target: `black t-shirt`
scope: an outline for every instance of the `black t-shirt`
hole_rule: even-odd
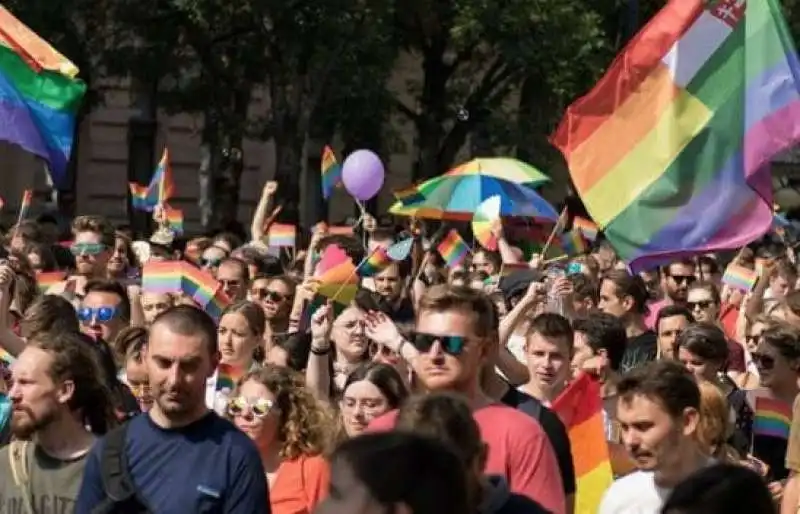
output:
[[[657,335],[652,331],[646,331],[640,335],[629,339],[620,366],[620,371],[624,373],[632,369],[657,359]]]
[[[572,458],[570,441],[565,426],[555,413],[544,405],[537,399],[510,386],[509,389],[500,400],[504,404],[526,413],[538,421],[549,440],[555,452],[561,474],[565,495],[576,494],[576,479],[574,466]]]

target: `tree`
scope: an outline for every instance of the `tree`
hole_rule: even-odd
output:
[[[579,0],[511,0],[504,2],[415,0],[405,3],[397,22],[398,36],[404,49],[420,59],[422,76],[420,80],[410,84],[407,92],[415,99],[409,104],[399,97],[395,99],[396,108],[415,126],[417,153],[414,172],[416,180],[438,175],[452,165],[456,155],[476,128],[490,123],[493,114],[502,111],[512,92],[516,91],[526,76],[541,80],[552,80],[544,74],[582,64],[575,61],[575,56],[595,49],[600,43],[602,32],[598,27],[600,21],[592,13],[590,2]],[[556,80],[573,80],[569,77],[561,77]]]

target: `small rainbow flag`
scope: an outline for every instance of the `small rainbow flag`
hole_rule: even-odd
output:
[[[168,228],[175,234],[182,234],[184,231],[184,218],[182,210],[170,207],[165,205],[164,208],[164,212],[166,219]]]
[[[613,482],[613,477],[608,445],[606,438],[600,385],[599,381],[584,373],[571,383],[553,402],[552,409],[564,423],[571,445],[571,450],[577,484],[576,500],[574,513],[593,513],[597,512],[604,493]]]
[[[766,436],[784,439],[788,440],[792,418],[792,405],[775,399],[763,397],[757,397],[756,400],[753,430],[754,435]]]
[[[25,219],[27,215],[29,209],[32,204],[33,196],[33,191],[27,188],[23,193],[19,211],[19,222]]]
[[[323,150],[321,166],[321,181],[323,198],[327,200],[333,192],[333,189],[339,185],[342,179],[342,167],[337,161],[334,153],[331,147],[326,145]]]
[[[363,277],[371,277],[387,268],[393,261],[385,248],[379,246],[372,252],[370,254],[358,268],[359,274]]]
[[[130,183],[129,185],[132,197],[132,206],[136,209],[151,212],[159,205],[165,205],[172,196],[175,188],[172,176],[171,167],[169,163],[169,155],[168,150],[166,147],[163,153],[149,184],[146,188],[136,183]]]
[[[45,293],[48,289],[56,284],[60,283],[66,279],[68,273],[61,271],[53,271],[51,272],[37,272],[35,277],[36,279],[37,286],[40,292]]]
[[[573,230],[577,229],[583,236],[586,240],[591,241],[596,241],[599,231],[599,230],[596,224],[589,220],[585,218],[576,216],[573,221]]]
[[[750,292],[756,284],[758,277],[756,271],[748,269],[736,264],[730,264],[727,268],[722,278],[722,283],[739,290],[746,292]]]
[[[184,293],[192,298],[203,310],[213,300],[215,295],[220,288],[220,284],[212,275],[205,271],[195,267],[188,263],[182,263],[183,270],[182,277],[181,288]]]
[[[230,298],[220,288],[214,295],[211,300],[203,307],[206,313],[216,321],[219,321],[224,311],[232,302]]]
[[[455,229],[451,229],[447,235],[440,243],[437,248],[438,251],[445,261],[448,267],[452,267],[459,266],[470,252],[470,248]]]
[[[268,228],[267,239],[267,245],[271,247],[295,247],[296,243],[296,229],[295,225],[274,223]]]
[[[351,236],[355,233],[353,227],[344,225],[338,225],[332,226],[327,227],[327,231],[328,235],[338,235]]]
[[[131,196],[132,207],[137,210],[146,211],[151,211],[155,208],[156,202],[155,196],[151,197],[149,188],[133,182],[132,181],[129,185]]]
[[[182,263],[179,261],[150,261],[143,266],[142,271],[142,291],[150,293],[177,293],[182,291]]]
[[[336,245],[330,245],[324,250],[316,267],[314,277],[318,282],[318,294],[345,305],[349,305],[356,295],[359,280],[357,270],[351,259],[343,249]]]
[[[582,233],[579,229],[573,228],[572,230],[559,236],[560,246],[562,250],[566,255],[570,256],[583,255],[588,249]]]
[[[215,391],[226,391],[230,392],[234,390],[239,380],[244,376],[245,372],[244,370],[232,365],[224,363],[220,363],[218,368]]]

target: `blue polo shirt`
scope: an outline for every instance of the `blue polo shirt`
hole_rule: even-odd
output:
[[[164,429],[156,425],[147,414],[140,415],[130,421],[126,436],[126,455],[129,471],[140,498],[144,500],[151,513],[158,514],[184,514],[188,513],[221,514],[270,514],[270,507],[266,477],[258,451],[251,440],[228,421],[210,411],[206,416],[187,426],[176,429]],[[104,443],[102,439],[96,443],[87,459],[83,480],[77,501],[75,512],[88,513],[105,499],[101,463]]]

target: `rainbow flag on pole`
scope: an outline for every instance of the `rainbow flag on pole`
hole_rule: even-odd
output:
[[[447,235],[438,246],[437,250],[445,261],[448,267],[455,267],[460,265],[470,252],[469,246],[455,229],[451,229]]]
[[[575,187],[591,216],[624,260],[636,271],[682,256],[739,247],[763,235],[772,223],[772,188],[769,165],[771,157],[800,141],[800,63],[778,0],[670,0],[615,60],[608,71],[591,92],[570,106],[552,140],[567,160]]]
[[[66,170],[72,149],[77,112],[86,90],[85,84],[76,78],[78,68],[17,19],[4,7],[0,6],[0,119],[5,120],[0,126],[0,139],[19,146],[47,162],[53,181],[60,186],[65,185]]]
[[[334,152],[330,146],[325,146],[323,150],[321,166],[321,179],[323,197],[327,200],[330,196],[334,188],[338,186],[342,179],[342,167],[337,161]]]
[[[587,374],[582,374],[567,387],[555,400],[552,405],[552,410],[557,414],[564,424],[569,437],[577,485],[575,514],[592,514],[597,512],[604,493],[612,483],[613,477],[608,445],[605,436],[603,413],[603,406],[599,382]]]
[[[166,147],[159,162],[148,186],[146,187],[136,183],[129,183],[132,200],[132,205],[135,209],[144,211],[151,212],[159,205],[165,205],[174,193],[175,188],[170,165],[168,149]]]

